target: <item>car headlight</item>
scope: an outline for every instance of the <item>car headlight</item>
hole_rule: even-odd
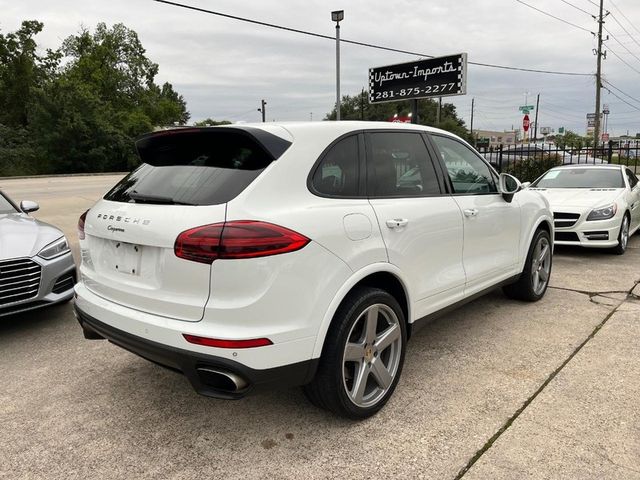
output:
[[[592,210],[589,214],[586,220],[589,221],[600,220],[604,220],[612,218],[616,214],[617,210],[617,206],[614,202],[614,204]]]
[[[61,238],[51,243],[43,248],[38,254],[38,256],[44,259],[49,260],[59,256],[66,253],[70,251],[70,248],[67,241],[66,237],[61,237]]]

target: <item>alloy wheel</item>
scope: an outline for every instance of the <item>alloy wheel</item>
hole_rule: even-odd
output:
[[[628,217],[625,215],[622,222],[621,226],[620,239],[622,250],[626,250],[628,242],[629,236],[629,224]]]
[[[536,295],[540,295],[546,287],[549,280],[551,265],[551,248],[549,240],[544,237],[540,237],[533,252],[531,270],[532,282],[533,290]]]
[[[342,377],[344,388],[351,402],[360,407],[371,407],[380,401],[393,385],[401,361],[403,344],[401,328],[397,314],[387,305],[379,303],[370,306],[363,311],[354,323],[348,335],[343,354],[342,371]]]

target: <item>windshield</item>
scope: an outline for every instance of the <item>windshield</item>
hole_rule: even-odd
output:
[[[532,186],[542,188],[624,188],[624,182],[621,171],[617,169],[591,168],[571,168],[569,169],[561,169],[551,170],[535,182]]]
[[[11,203],[4,197],[2,193],[0,193],[0,214],[5,214],[16,213],[17,211]]]

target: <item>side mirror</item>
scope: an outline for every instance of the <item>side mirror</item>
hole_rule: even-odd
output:
[[[39,206],[38,203],[32,201],[26,200],[25,200],[20,203],[20,208],[24,213],[28,213],[33,212],[39,210]]]
[[[499,177],[499,181],[498,186],[499,191],[507,202],[511,202],[513,198],[514,194],[521,190],[522,186],[519,180],[515,177],[511,175],[505,173],[501,173]]]

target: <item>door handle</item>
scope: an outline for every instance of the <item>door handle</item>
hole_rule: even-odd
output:
[[[465,209],[463,212],[466,217],[474,217],[478,215],[478,210],[476,209]]]
[[[404,227],[409,223],[408,219],[403,219],[397,218],[399,219],[395,219],[387,220],[386,223],[387,227],[393,229],[399,229]]]

